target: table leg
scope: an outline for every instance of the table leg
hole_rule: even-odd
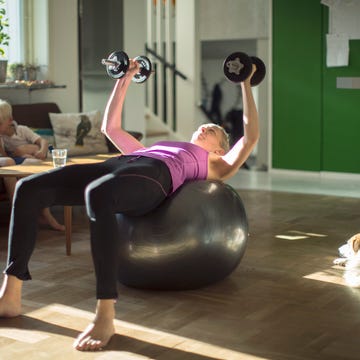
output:
[[[72,238],[71,240],[72,230],[72,206],[64,206],[64,223],[65,227],[66,245],[66,255],[71,255],[71,244]]]

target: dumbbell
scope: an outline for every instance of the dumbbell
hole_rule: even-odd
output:
[[[120,79],[125,75],[129,68],[130,61],[128,56],[125,52],[121,51],[117,51],[110,54],[107,59],[102,59],[101,63],[106,66],[106,70],[109,76],[114,79]],[[133,82],[138,83],[143,83],[148,79],[152,72],[152,65],[150,60],[145,56],[138,56],[134,58],[134,61],[138,62],[140,66],[140,69],[138,73],[136,73],[132,79]]]
[[[252,71],[252,64],[256,65],[256,70],[253,75],[250,81],[251,86],[255,86],[259,84],[264,78],[266,73],[266,69],[265,65],[262,60],[257,57],[253,56],[249,56],[245,53],[241,52],[236,52],[229,55],[225,60],[223,66],[223,70],[226,77],[229,81],[236,83],[242,82],[247,79],[250,75]]]

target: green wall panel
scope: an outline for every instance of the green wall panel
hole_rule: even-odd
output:
[[[360,89],[337,89],[336,82],[338,77],[360,77],[360,40],[350,40],[349,66],[326,68],[326,35],[328,31],[328,7],[321,5],[320,1],[306,0],[299,2],[284,0],[273,0],[273,164],[273,168],[297,170],[360,173],[360,153],[358,143],[360,131]]]
[[[336,89],[336,77],[360,77],[360,40],[351,40],[350,45],[349,67],[338,67],[326,68],[324,60],[323,111],[323,170],[328,171],[341,172],[360,173],[360,149],[359,145],[360,127],[360,89]]]
[[[321,137],[322,127],[321,123],[322,51],[322,6],[319,1],[309,0],[298,1],[278,0],[273,0],[273,155],[273,168],[319,171],[321,166]]]

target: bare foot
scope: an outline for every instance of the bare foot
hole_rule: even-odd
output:
[[[44,208],[40,217],[39,220],[40,223],[49,225],[52,229],[59,231],[65,231],[65,226],[57,222],[57,221],[51,213],[49,209],[50,208]]]
[[[22,281],[13,276],[9,276],[5,275],[2,287],[0,293],[0,318],[9,318],[19,316],[21,313],[21,297]]]
[[[65,231],[65,226],[57,222],[58,221],[54,218],[52,219],[47,221],[47,224],[53,229],[59,231]]]
[[[73,345],[75,349],[82,351],[95,351],[102,350],[109,342],[111,338],[115,333],[115,330],[113,322],[114,318],[114,300],[110,300],[98,300],[98,303],[96,315],[94,322],[87,327],[84,332],[81,333],[75,341]]]
[[[88,326],[83,333],[80,334],[74,343],[75,349],[82,351],[95,351],[102,350],[108,343],[113,335],[114,335],[115,331],[114,327],[111,320],[111,325],[107,324],[93,323]]]

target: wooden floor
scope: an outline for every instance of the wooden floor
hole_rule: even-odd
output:
[[[359,359],[360,313],[360,293],[357,287],[347,282],[356,271],[333,266],[332,261],[337,255],[337,248],[352,235],[360,231],[360,199],[249,190],[241,190],[240,194],[247,210],[250,226],[250,238],[244,258],[233,274],[223,281],[212,286],[195,291],[173,292],[142,291],[120,286],[121,297],[117,305],[116,334],[105,351],[96,353],[81,353],[72,349],[73,338],[92,320],[94,307],[94,280],[89,250],[88,227],[81,208],[76,211],[74,218],[73,253],[71,257],[65,256],[64,235],[44,228],[40,231],[38,244],[31,265],[33,281],[26,283],[24,289],[24,315],[12,320],[0,319],[0,360],[27,359],[164,359],[168,360],[259,359],[283,360],[312,359],[340,360]],[[0,240],[0,267],[4,267],[6,256],[6,227],[2,218]]]

